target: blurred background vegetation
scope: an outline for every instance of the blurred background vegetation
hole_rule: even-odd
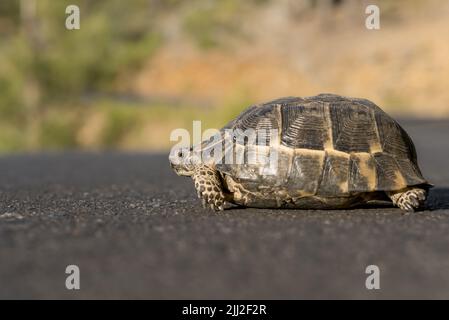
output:
[[[190,0],[0,0],[0,153],[11,152],[62,149],[108,149],[165,150],[170,147],[169,134],[175,128],[191,128],[193,120],[202,120],[203,128],[219,128],[249,104],[284,96],[305,96],[328,92],[371,99],[389,112],[402,117],[446,117],[449,113],[449,2],[445,0],[381,0],[375,1],[343,0]],[[365,6],[376,3],[381,9],[381,30],[374,31],[365,29]],[[81,30],[65,29],[66,7],[72,4],[78,5],[81,12]]]

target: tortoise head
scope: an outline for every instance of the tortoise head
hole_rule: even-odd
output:
[[[198,154],[194,151],[193,147],[176,147],[171,150],[169,157],[170,164],[173,169],[177,175],[182,176],[192,176],[196,166],[200,158],[199,158]]]

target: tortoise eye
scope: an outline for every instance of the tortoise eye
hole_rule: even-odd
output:
[[[183,152],[181,151],[178,152],[178,157],[181,158],[184,156]]]

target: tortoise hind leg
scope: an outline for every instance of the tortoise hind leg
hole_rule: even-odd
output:
[[[412,212],[419,208],[423,206],[427,196],[427,191],[424,189],[416,187],[412,187],[404,189],[397,191],[393,191],[387,192],[387,196],[388,195],[392,201],[394,205],[405,211]]]

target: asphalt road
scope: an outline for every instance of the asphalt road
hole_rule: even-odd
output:
[[[16,155],[0,158],[0,298],[179,298],[205,299],[272,298],[277,299],[330,298],[449,298],[449,121],[402,121],[403,125],[415,141],[424,175],[435,185],[428,202],[429,210],[404,216],[398,209],[387,207],[332,211],[229,209],[222,213],[215,213],[202,209],[189,179],[178,177],[170,170],[166,155],[119,153],[80,153]],[[72,264],[78,265],[81,273],[81,289],[69,291],[65,287],[65,267]],[[365,285],[365,268],[372,263],[380,268],[380,290],[366,290]]]

